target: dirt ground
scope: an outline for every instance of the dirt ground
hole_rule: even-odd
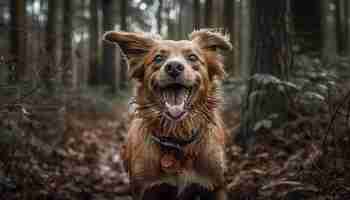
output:
[[[99,112],[95,109],[79,108],[74,103],[64,116],[65,122],[64,135],[56,142],[50,142],[38,136],[38,132],[54,128],[54,123],[45,128],[48,119],[37,118],[36,114],[26,116],[21,109],[8,110],[1,113],[2,121],[0,126],[12,130],[16,130],[22,135],[11,138],[6,142],[1,141],[0,182],[0,199],[8,200],[17,199],[23,200],[27,199],[74,200],[125,200],[131,197],[117,195],[120,191],[120,187],[128,184],[128,178],[123,168],[119,152],[122,144],[125,139],[128,112],[127,101],[112,104],[108,112]],[[314,116],[296,117],[277,130],[263,130],[257,133],[257,141],[249,151],[245,152],[233,141],[239,125],[239,111],[230,106],[226,106],[224,117],[231,137],[227,141],[227,149],[228,167],[226,178],[230,199],[331,199],[350,199],[350,176],[347,172],[350,168],[350,138],[347,119],[337,119],[337,133],[324,140],[322,134],[329,125],[329,114],[325,113]],[[80,100],[78,104],[86,104]]]

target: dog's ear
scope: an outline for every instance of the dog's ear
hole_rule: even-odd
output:
[[[225,74],[223,56],[225,51],[229,51],[232,50],[232,45],[229,40],[228,36],[223,34],[218,31],[214,31],[207,29],[202,29],[192,32],[189,37],[191,41],[197,44],[199,48],[203,50],[206,61],[208,65],[208,72],[210,76],[215,76],[220,78],[224,78]]]
[[[134,78],[140,80],[142,80],[144,73],[144,59],[147,54],[155,44],[155,40],[160,39],[159,37],[142,33],[121,32],[117,31],[107,31],[103,36],[103,40],[117,44],[118,44],[122,51],[126,56],[128,60],[129,67],[128,72],[130,78]]]

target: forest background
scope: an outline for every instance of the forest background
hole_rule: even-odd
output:
[[[117,46],[102,41],[101,35],[106,31],[115,30],[158,33],[164,38],[177,40],[184,39],[194,30],[202,28],[211,28],[229,35],[234,49],[226,55],[225,65],[227,76],[223,83],[224,100],[223,111],[229,135],[227,148],[228,166],[226,181],[230,199],[350,199],[350,128],[350,2],[346,0],[310,0],[306,1],[278,0],[261,1],[246,0],[41,0],[0,0],[0,199],[127,199],[127,196],[119,196],[127,186],[128,179],[120,160],[119,152],[125,139],[128,105],[132,84],[127,77],[127,64]]]

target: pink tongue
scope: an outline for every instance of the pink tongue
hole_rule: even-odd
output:
[[[180,103],[182,104],[176,105],[171,105],[167,103],[166,104],[167,109],[169,113],[172,117],[177,118],[181,116],[184,112],[184,102]]]

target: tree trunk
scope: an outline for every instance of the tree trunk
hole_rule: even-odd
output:
[[[252,59],[251,52],[252,54],[252,40],[251,42],[252,36],[252,24],[251,26],[252,20],[251,21],[252,13],[251,14],[252,7],[251,3],[252,4],[251,0],[241,0],[241,22],[240,31],[241,29],[240,36],[240,67],[241,77],[246,79],[249,75],[249,71],[251,63],[250,62]]]
[[[224,17],[223,15],[224,21],[224,27],[226,32],[233,33],[233,28],[234,6],[233,7],[234,1],[230,0],[225,0],[224,3]]]
[[[232,41],[233,45],[234,59],[234,75],[235,77],[239,77],[241,72],[240,71],[241,67],[240,66],[240,28],[241,21],[240,2],[242,1],[238,0],[235,0],[234,3],[234,29],[233,27],[234,33],[234,40]]]
[[[122,89],[126,89],[128,84],[127,83],[128,79],[127,70],[127,61],[123,59],[120,58],[122,58],[120,55],[121,50],[119,49],[117,60],[116,63],[117,64],[116,67],[117,71],[120,71],[120,88]],[[126,31],[128,30],[127,23],[128,3],[128,1],[126,0],[121,0],[121,29],[122,31]],[[118,72],[116,75],[118,76]]]
[[[166,13],[168,13],[167,20],[168,33],[167,34],[168,39],[176,39],[176,33],[174,21],[171,17],[170,14],[170,12],[173,8],[174,10],[174,2],[172,1],[168,1],[168,2]]]
[[[119,80],[120,76],[117,76],[116,69],[116,49],[114,44],[109,44],[111,43],[104,42],[103,45],[103,71],[102,80],[105,80],[105,84],[109,85],[111,90],[110,92],[116,94],[119,90]],[[114,5],[113,0],[103,0],[102,11],[103,9],[103,30],[106,31],[114,30],[115,21],[114,12]]]
[[[193,3],[193,9],[192,13],[193,11],[194,25],[194,29],[200,29],[201,25],[201,11],[200,0],[194,0]]]
[[[277,84],[273,84],[273,80],[277,78],[283,81],[288,78],[288,70],[290,63],[291,55],[290,46],[288,42],[287,29],[288,24],[287,11],[287,5],[286,1],[275,0],[271,0],[269,4],[264,1],[255,1],[255,13],[254,28],[255,32],[254,43],[254,62],[249,74],[255,76],[249,80],[247,92],[245,96],[245,100],[242,109],[242,121],[239,140],[249,149],[250,145],[255,142],[255,132],[259,130],[259,126],[269,128],[274,127],[278,127],[280,123],[286,120],[287,110],[287,101],[284,93],[278,89]],[[264,125],[262,120],[268,120]],[[266,84],[267,81],[271,84]]]
[[[101,70],[98,63],[99,48],[98,41],[99,41],[98,36],[99,25],[98,21],[98,0],[90,0],[90,4],[89,8],[91,17],[89,22],[89,85],[94,86],[98,85],[101,79]]]
[[[337,36],[336,36],[338,39],[337,46],[338,44],[338,52],[342,54],[343,53],[344,53],[346,46],[346,14],[345,16],[346,5],[345,5],[348,0],[337,0],[336,4],[337,10],[336,14],[336,18],[337,24],[336,22],[337,30]]]
[[[225,26],[224,21],[224,14],[225,7],[224,9],[225,0],[214,0],[216,1],[212,1],[212,19],[211,24],[213,28],[223,28]]]
[[[128,27],[127,26],[127,20],[128,4],[128,0],[121,0],[120,3],[121,3],[120,6],[121,10],[120,14],[121,24],[121,30],[126,31],[127,31]]]
[[[20,80],[24,80],[26,75],[27,70],[26,61],[26,10],[25,12],[26,5],[26,1],[24,0],[11,0],[10,2],[11,24],[11,54],[13,57],[16,64],[15,69],[15,75],[14,80],[18,81]]]
[[[64,26],[63,33],[62,58],[63,74],[62,76],[63,82],[63,83],[66,89],[70,90],[74,88],[74,72],[72,58],[72,40],[73,22],[72,18],[73,12],[73,1],[69,0],[64,0],[63,3],[64,4],[63,9],[63,28]]]
[[[177,39],[179,40],[183,39],[184,31],[183,15],[184,7],[184,2],[183,0],[179,0],[179,5],[178,20],[178,34]]]
[[[192,7],[193,7],[191,3],[187,1],[183,1],[183,9],[182,16],[183,22],[182,20],[183,26],[183,32],[181,40],[182,39],[186,39],[189,33],[191,33],[193,31],[193,27],[194,23],[193,18]]]
[[[0,23],[1,25],[5,25],[6,23],[5,24],[5,19],[4,15],[1,15],[0,18]],[[0,6],[0,13],[4,13],[6,8],[5,6]],[[1,29],[2,31],[2,28]]]
[[[73,64],[75,71],[75,78],[76,87],[79,88],[83,88],[87,86],[88,78],[88,68],[86,60],[88,60],[87,50],[85,38],[84,38],[87,31],[87,27],[85,24],[80,27],[83,30],[79,32],[80,37],[80,41],[76,44],[73,46],[75,46],[73,54],[73,60],[75,61]],[[77,9],[81,10],[81,15],[77,15],[83,19],[86,19],[84,15],[88,10],[87,0],[80,0],[80,1],[76,7],[78,7]]]
[[[223,15],[224,20],[224,24],[225,32],[228,33],[229,33],[231,43],[234,43],[235,38],[234,37],[234,1],[232,0],[225,0],[224,3],[224,17]],[[232,75],[234,70],[234,57],[235,59],[234,52],[235,50],[233,49],[230,53],[229,51],[230,56],[227,56],[226,63],[226,68],[228,68],[229,75]]]
[[[58,29],[57,31],[58,17],[58,2],[56,1],[48,1],[48,16],[46,30],[46,50],[50,60],[51,60],[52,64],[55,65],[57,60],[56,50],[57,46],[57,34],[56,36]]]
[[[336,7],[335,0],[321,0],[322,25],[323,39],[322,57],[325,62],[327,63],[331,63],[335,61],[337,53],[337,42],[336,33],[337,35],[336,28]]]
[[[48,18],[46,28],[46,44],[45,42],[47,55],[46,67],[43,69],[42,78],[45,84],[46,89],[50,93],[54,92],[54,83],[58,81],[57,58],[57,36],[58,12],[58,1],[48,1]]]
[[[162,29],[162,18],[163,4],[163,0],[158,0],[159,2],[159,4],[157,12],[157,30],[160,35],[161,35]]]
[[[349,1],[345,1],[346,3],[345,2],[346,8],[345,7],[346,19],[346,49],[345,47],[346,51],[346,54],[349,58],[350,56],[350,3]]]
[[[205,27],[208,28],[212,27],[213,13],[212,15],[213,1],[211,0],[206,0],[205,3],[205,17],[204,19]]]

